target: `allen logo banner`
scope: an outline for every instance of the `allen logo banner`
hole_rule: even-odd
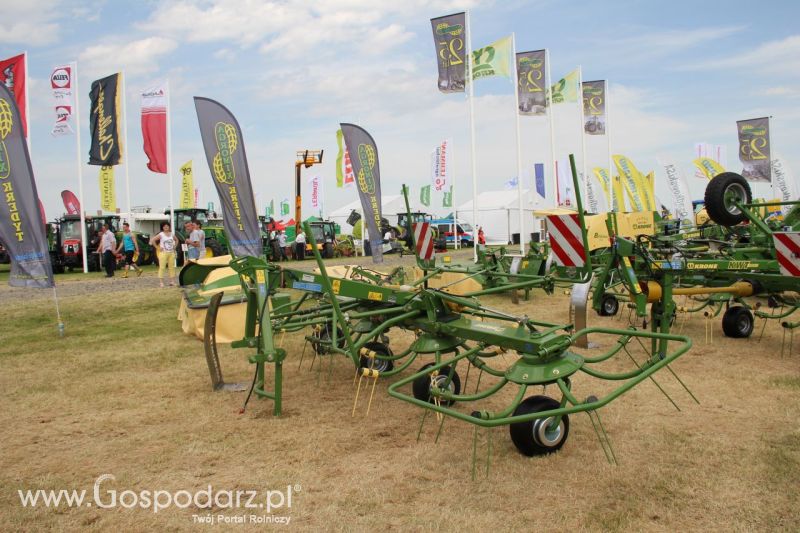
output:
[[[74,215],[80,214],[80,203],[78,199],[75,194],[68,190],[65,190],[61,192],[62,201],[67,214]]]
[[[545,81],[546,63],[546,50],[522,52],[516,54],[518,79],[517,85],[520,115],[545,115],[547,104]]]
[[[180,167],[180,170],[182,178],[180,202],[180,206],[182,209],[186,209],[195,207],[194,202],[194,187],[193,178],[192,161],[190,160]]]
[[[89,165],[110,166],[119,164],[122,154],[120,131],[119,105],[120,91],[120,73],[92,82],[90,94],[91,102],[90,126],[91,140],[89,155]]]
[[[582,88],[584,111],[584,130],[586,134],[593,135],[605,135],[606,125],[606,87],[604,79],[599,81],[593,81],[583,82]]]
[[[116,212],[117,207],[116,204],[114,174],[114,170],[113,166],[103,166],[100,168],[99,179],[100,197],[101,209],[105,212]]]
[[[737,121],[737,125],[739,144],[739,158],[744,167],[742,174],[747,180],[757,182],[771,182],[771,165],[769,131],[769,117]]]
[[[466,54],[466,16],[465,12],[454,14],[431,19],[434,42],[436,47],[438,71],[438,88],[442,93],[464,92],[467,75]]]
[[[51,87],[56,118],[51,134],[54,136],[62,136],[74,134],[74,123],[73,112],[74,104],[73,83],[74,63],[63,66],[55,67],[51,74]]]
[[[481,78],[496,76],[510,77],[510,64],[512,48],[512,42],[511,35],[498,40],[491,44],[482,48],[472,51],[472,58],[473,63],[472,72],[472,76],[474,80]]]
[[[24,133],[22,119],[13,93],[0,83],[0,238],[8,252],[11,264],[9,286],[47,288],[54,286],[52,267],[43,217]]]
[[[167,107],[167,89],[165,85],[148,89],[142,93],[141,124],[144,143],[143,147],[148,159],[147,168],[155,173],[167,174],[167,129],[166,125]]]
[[[27,81],[26,62],[26,55],[25,53],[0,61],[0,81],[12,94],[17,104],[17,108],[21,118],[21,124],[23,132],[23,136],[28,137],[28,126],[26,101],[26,85]]]
[[[342,123],[341,126],[346,146],[354,156],[352,162],[366,226],[369,233],[373,263],[379,263],[383,261],[382,252],[383,236],[380,230],[381,224],[381,192],[380,173],[378,153],[375,141],[363,128],[353,124]]]
[[[245,256],[259,257],[263,255],[259,222],[254,200],[248,166],[240,126],[229,110],[214,100],[195,96],[194,100],[202,139],[209,167],[220,199],[224,225],[229,241],[229,247],[233,255],[238,257]]]
[[[433,191],[437,192],[441,192],[445,191],[449,181],[447,172],[449,153],[449,147],[450,141],[444,140],[437,146],[431,154],[431,179]]]

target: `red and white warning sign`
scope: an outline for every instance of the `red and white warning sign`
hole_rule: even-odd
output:
[[[578,214],[570,214],[566,215],[547,215],[549,239],[551,248],[553,252],[557,265],[569,267],[581,267],[585,265],[586,261],[586,255],[582,237],[582,233]]]
[[[433,232],[430,224],[426,222],[422,222],[413,224],[417,255],[424,260],[431,260],[434,256],[434,243]]]
[[[780,268],[782,274],[788,276],[800,276],[800,232],[776,232],[773,235],[777,258]]]

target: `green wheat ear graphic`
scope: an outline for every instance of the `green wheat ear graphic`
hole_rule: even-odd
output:
[[[11,131],[13,124],[11,108],[7,100],[3,99],[0,99],[0,139],[5,139]]]

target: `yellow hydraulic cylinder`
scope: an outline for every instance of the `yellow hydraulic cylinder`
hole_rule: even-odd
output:
[[[728,293],[733,296],[742,297],[750,296],[754,293],[754,289],[751,283],[744,281],[738,281],[729,286],[723,287],[687,287],[675,288],[671,291],[673,295],[696,295],[718,293]],[[663,292],[661,285],[657,282],[653,281],[648,281],[646,286],[647,302],[652,303],[660,300]]]

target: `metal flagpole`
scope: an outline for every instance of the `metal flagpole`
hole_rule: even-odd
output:
[[[469,87],[468,97],[469,103],[469,112],[471,151],[470,157],[473,186],[473,224],[476,229],[478,225],[477,210],[477,184],[476,161],[476,141],[474,113],[474,85],[472,77],[472,58],[471,35],[469,11],[466,11],[467,41],[467,83]],[[477,246],[473,246],[473,259],[477,263]]]
[[[454,170],[451,174],[452,178],[450,181],[451,206],[453,217],[454,237],[454,250],[459,250],[459,245],[457,215],[457,213],[454,193],[455,189],[455,173]],[[452,143],[452,139],[447,140],[448,153],[446,156],[450,162],[450,169],[454,168],[454,164],[455,159],[453,155]],[[477,244],[477,230],[475,226],[473,229],[473,245]]]
[[[135,223],[132,218],[131,207],[130,178],[129,180],[129,155],[130,147],[128,141],[128,124],[127,117],[126,94],[126,84],[124,71],[121,71],[122,83],[122,99],[121,97],[123,112],[123,128],[124,146],[123,150],[125,170],[126,188],[128,221],[131,225],[131,230],[135,230]]]
[[[553,206],[557,206],[557,191],[558,191],[555,142],[553,105],[551,90],[552,92],[552,82],[550,66],[549,50],[545,48],[546,76],[546,104],[548,116],[550,135],[551,161],[553,188],[552,186],[552,192],[554,200]]]
[[[584,111],[582,67],[581,65],[577,68],[579,72],[578,94],[578,98],[577,98],[580,110],[580,130],[582,154],[582,178],[580,182],[584,190],[587,186],[586,181],[587,181],[586,172],[587,167],[586,154],[585,116]],[[575,191],[576,196],[582,191]]]
[[[167,79],[166,84],[166,119],[167,163],[166,176],[169,183],[170,213],[170,225],[173,232],[176,231],[174,211],[174,200],[173,181],[171,178],[171,165],[172,161],[171,152],[171,123],[170,94],[169,83]]]
[[[81,243],[83,267],[84,273],[88,273],[87,242],[83,188],[81,149],[80,106],[79,107],[80,93],[78,87],[78,73],[77,62],[72,64],[73,99],[76,112],[73,115],[75,119],[76,146],[77,168],[78,172],[79,190]]]
[[[513,72],[513,85],[515,108],[514,112],[516,124],[517,171],[517,185],[518,199],[519,221],[519,241],[521,255],[525,253],[525,241],[524,239],[525,231],[522,194],[522,167],[521,150],[520,127],[519,99],[517,66],[515,37],[515,33],[512,31],[512,60],[514,65]]]
[[[605,132],[607,140],[608,174],[609,199],[611,203],[608,210],[621,212],[620,202],[625,199],[615,198],[614,182],[613,175],[613,164],[611,147],[610,124],[610,106],[609,102],[610,90],[609,91],[610,84],[608,80],[606,80],[605,93]]]
[[[32,160],[31,143],[31,127],[29,99],[29,74],[28,76],[29,69],[28,54],[26,50],[23,54],[25,67],[25,103],[26,125],[26,140],[28,147],[29,158],[31,159],[31,165],[33,166]]]

